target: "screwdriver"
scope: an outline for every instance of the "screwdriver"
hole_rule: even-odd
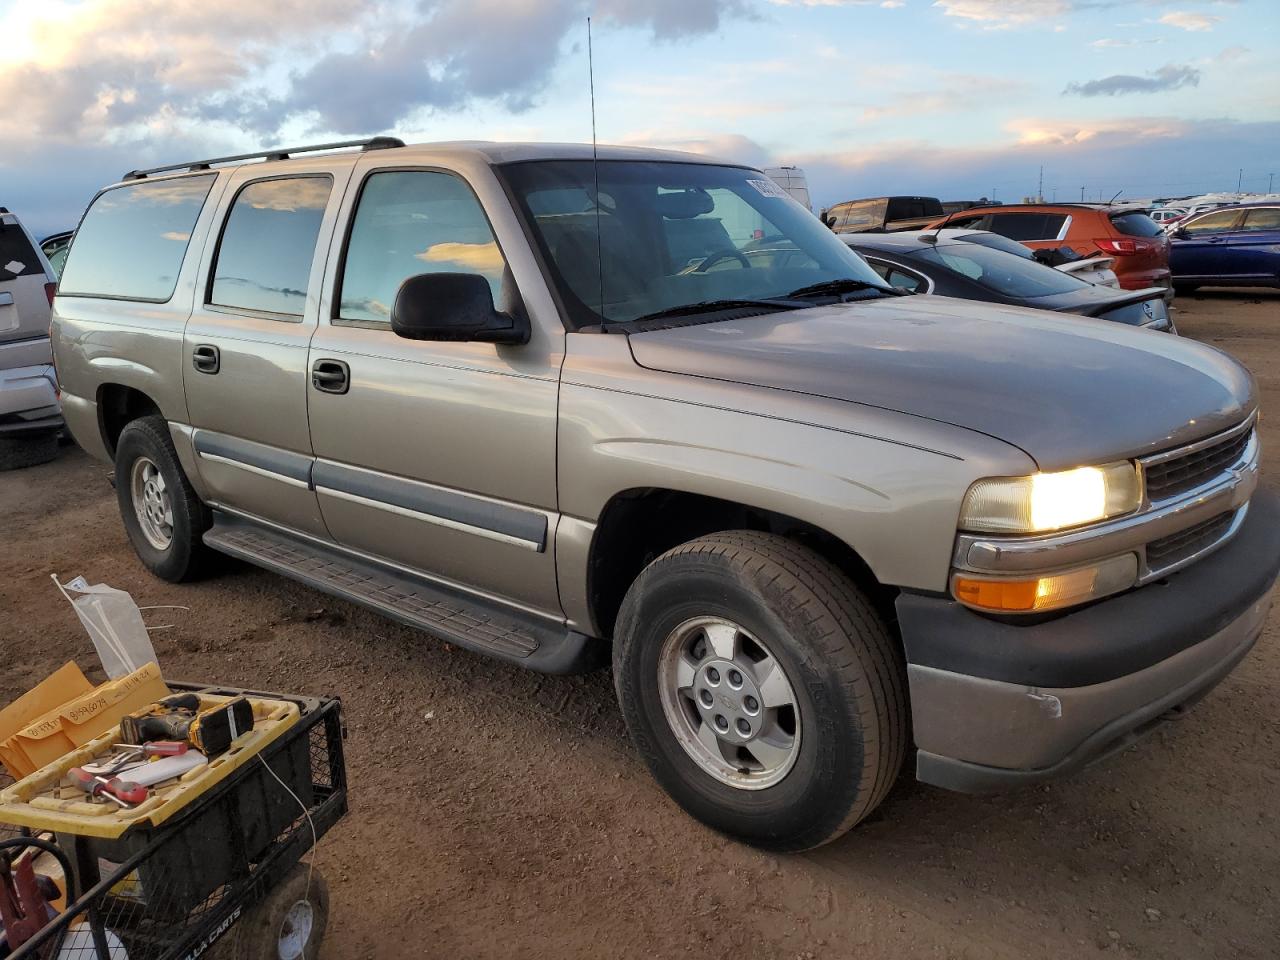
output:
[[[123,781],[116,777],[110,780],[88,773],[78,766],[69,771],[70,778],[75,785],[92,796],[104,795],[123,807],[140,804],[147,799],[149,792],[146,788],[130,781]]]
[[[191,748],[187,742],[171,741],[154,741],[144,744],[134,744],[122,743],[115,745],[120,748],[140,751],[145,756],[166,757],[184,755]]]

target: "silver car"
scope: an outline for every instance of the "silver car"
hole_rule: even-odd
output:
[[[56,456],[59,433],[63,424],[59,406],[49,337],[50,311],[57,279],[39,246],[13,213],[0,206],[0,471],[46,462]]]
[[[1061,776],[1117,750],[1213,687],[1259,637],[1280,563],[1280,504],[1258,485],[1257,392],[1248,371],[1217,349],[1098,320],[937,297],[900,295],[770,178],[748,167],[670,152],[568,145],[450,143],[409,147],[382,139],[135,171],[97,195],[78,229],[53,310],[55,349],[67,422],[85,450],[114,465],[122,520],[143,564],[170,582],[196,577],[211,550],[243,558],[464,647],[537,670],[562,673],[610,662],[633,741],[659,781],[688,812],[725,833],[777,850],[807,849],[839,836],[880,804],[909,758],[919,780],[967,792],[1003,789]]]

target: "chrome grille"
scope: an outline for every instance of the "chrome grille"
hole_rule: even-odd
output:
[[[1144,464],[1144,472],[1147,495],[1152,502],[1166,500],[1196,488],[1210,481],[1241,459],[1253,434],[1253,429],[1248,429],[1191,452]]]
[[[1203,521],[1178,532],[1151,542],[1146,547],[1147,565],[1153,571],[1158,571],[1178,563],[1220,540],[1230,530],[1236,511],[1228,511]]]

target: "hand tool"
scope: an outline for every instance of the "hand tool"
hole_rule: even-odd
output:
[[[74,784],[92,796],[105,795],[123,807],[127,807],[139,804],[145,801],[149,794],[147,788],[131,781],[123,781],[117,778],[109,780],[89,773],[77,766],[69,771],[69,777]]]
[[[192,693],[167,698],[120,720],[121,739],[135,744],[153,741],[186,741],[207,755],[215,755],[224,751],[241,735],[253,729],[254,723],[252,706],[247,699],[241,696],[205,710],[199,710],[199,698]]]
[[[143,744],[118,743],[115,747],[137,751],[140,751],[142,755],[150,757],[168,757],[181,755],[187,753],[191,746],[187,742],[171,741],[153,741]]]

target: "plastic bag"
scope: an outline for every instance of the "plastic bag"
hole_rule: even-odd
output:
[[[64,585],[54,575],[53,580],[70,602],[93,642],[108,677],[114,679],[129,675],[144,665],[157,661],[141,612],[129,593],[101,584],[89,586],[81,576]]]

